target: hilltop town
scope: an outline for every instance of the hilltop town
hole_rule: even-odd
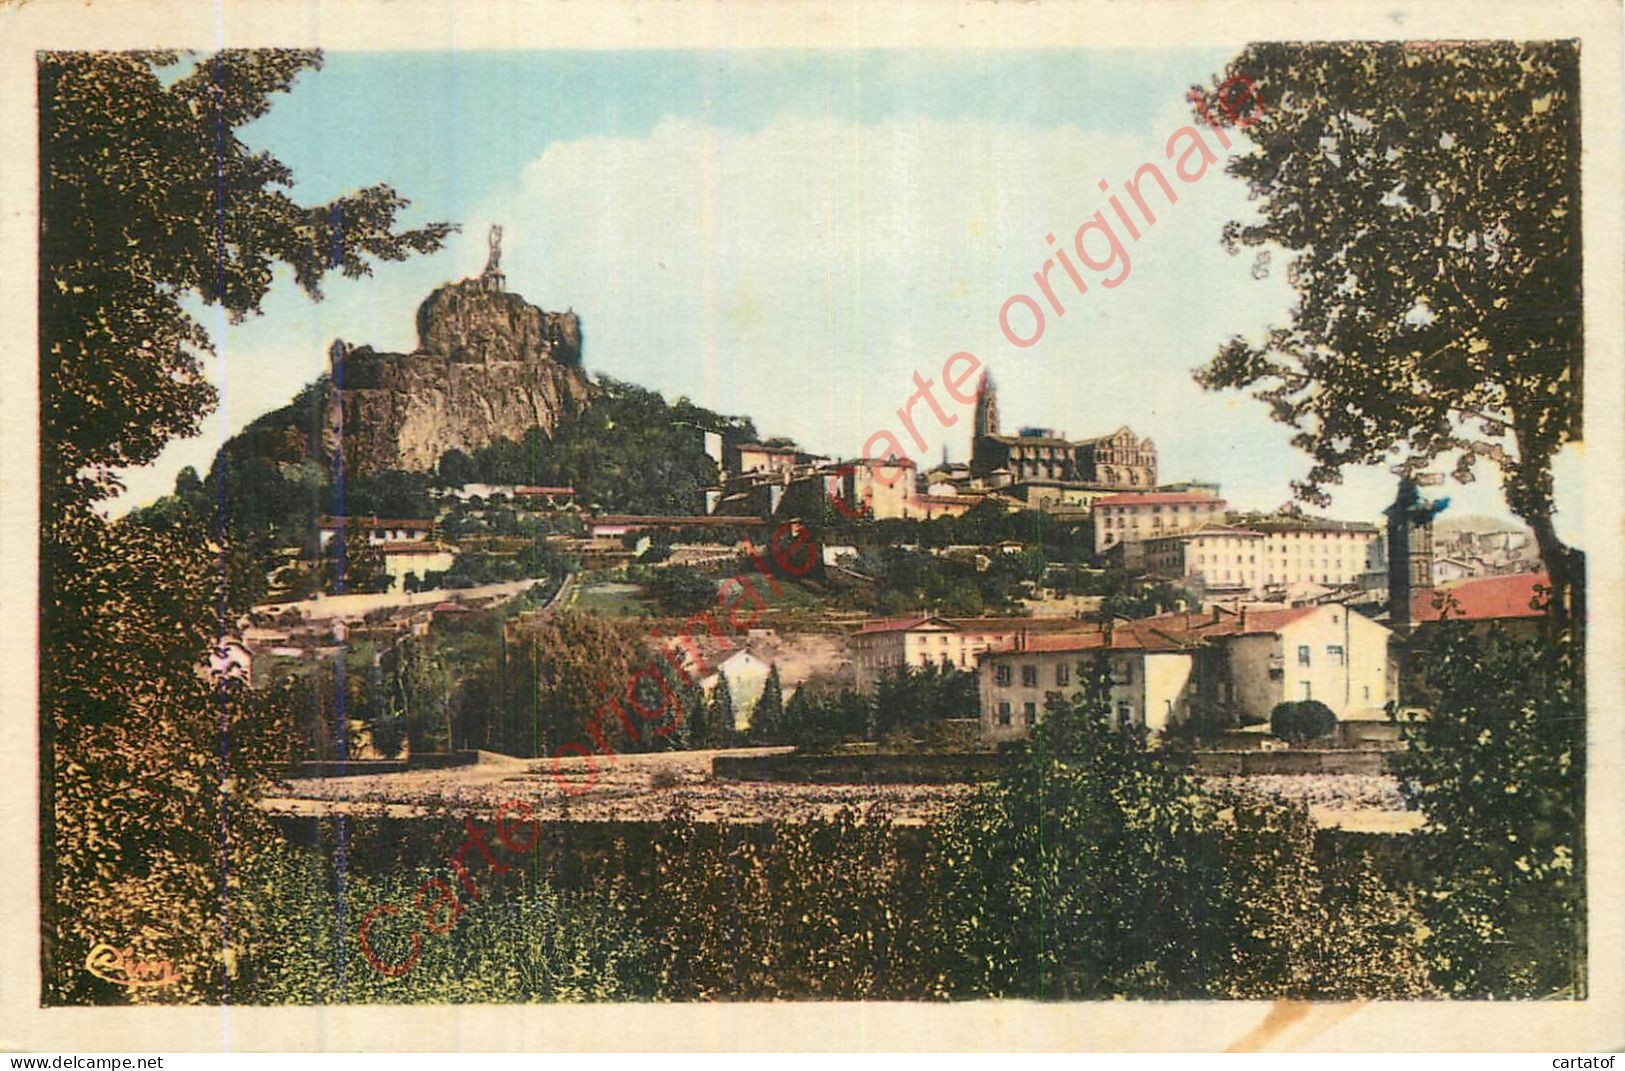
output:
[[[729,417],[585,372],[577,317],[545,312],[505,289],[497,230],[482,274],[437,290],[418,311],[419,350],[406,356],[335,343],[328,377],[227,445],[207,480],[193,476],[133,522],[158,524],[223,482],[237,536],[258,549],[259,602],[218,658],[260,687],[306,681],[305,746],[293,799],[423,798],[462,791],[469,775],[449,772],[483,754],[597,767],[627,751],[703,752],[721,757],[680,766],[690,781],[779,781],[775,807],[799,793],[782,781],[862,782],[877,777],[874,753],[972,757],[957,771],[923,774],[906,764],[883,776],[898,783],[974,783],[980,758],[1031,734],[1052,695],[1076,693],[1091,663],[1108,670],[1115,723],[1188,750],[1216,777],[1309,773],[1286,787],[1326,804],[1397,810],[1398,794],[1373,782],[1399,737],[1388,710],[1410,700],[1404,654],[1439,616],[1438,594],[1475,619],[1530,620],[1538,576],[1528,535],[1485,527],[1435,531],[1433,511],[1408,484],[1385,518],[1326,518],[1290,508],[1267,514],[1238,511],[1223,498],[1221,473],[1164,475],[1154,442],[1126,425],[1081,439],[1041,426],[1005,431],[994,377],[980,378],[965,463],[827,456],[757,432],[749,417]],[[597,714],[555,680],[546,724],[537,724],[537,697],[513,690],[515,673],[552,673],[567,649],[599,693],[620,690],[640,651],[661,650],[679,713],[660,736]],[[1278,753],[1280,713],[1308,705],[1325,713],[1320,752]],[[805,568],[787,568],[778,551],[791,534],[808,547]],[[811,774],[782,753],[846,757]],[[931,806],[953,795],[913,786]]]
[[[876,301],[844,279],[928,254],[901,246],[872,261],[881,236],[868,176],[970,186],[994,216],[920,218],[966,232],[1002,259],[983,282],[951,288],[957,325],[996,303],[1034,235],[1022,196],[1092,180],[1028,167],[1014,142],[904,158],[830,141],[800,122],[775,152],[813,173],[838,156],[863,181],[857,212],[742,162],[726,142],[629,157],[619,98],[598,91],[632,79],[698,108],[748,85],[783,86],[764,120],[832,107],[841,64],[709,52],[427,57],[226,48],[212,57],[166,52],[39,52],[39,1004],[1557,999],[1593,1003],[1587,894],[1599,860],[1585,835],[1604,743],[1586,709],[1586,553],[1559,536],[1557,461],[1579,442],[1584,339],[1577,40],[1255,42],[1210,71],[1210,57],[1180,59],[1187,121],[1121,189],[1153,223],[1137,188],[1198,224],[1208,265],[1113,241],[1115,277],[1099,273],[1104,209],[1031,276],[1048,309],[1019,291],[1004,301],[1000,331],[1017,351],[1037,343],[1044,315],[1109,318],[1110,376],[919,329],[928,274]],[[734,398],[790,405],[760,384],[829,355],[951,357],[862,443],[800,441],[852,418],[837,390],[815,390],[831,417],[720,411],[681,394],[689,354],[737,361]],[[157,477],[224,405],[225,349],[246,347],[231,324],[273,312],[286,371],[313,378],[260,381],[267,410],[174,479],[173,492],[119,515],[122,472]],[[483,270],[443,283],[426,259],[394,289],[368,285],[374,267],[452,246],[458,223],[492,204],[553,205],[556,241],[506,270],[501,229],[490,230]],[[388,140],[407,156],[344,155],[295,169],[260,147],[258,121],[287,92],[311,105],[278,112],[321,137]],[[1181,304],[1176,332],[1139,324],[1108,291],[1171,266],[1203,296]],[[1258,203],[1256,219],[1199,219],[1181,190],[1220,167]],[[415,113],[350,124],[355,100],[456,102],[456,136],[436,143]],[[1528,530],[1453,513],[1439,483],[1498,478],[1503,507]],[[1244,306],[1210,242],[1256,251],[1251,280],[1292,300],[1272,312]],[[288,281],[311,297],[346,279],[317,333],[266,301]],[[1168,414],[1200,391],[1242,391],[1262,402],[1217,421]],[[639,257],[704,317],[664,317],[633,282]],[[821,296],[791,275],[773,302],[757,285],[799,236]],[[589,153],[518,164],[586,107]],[[1331,488],[1393,474],[1387,505],[1334,511]],[[1065,97],[1128,98],[1087,50]],[[547,182],[600,182],[590,209],[543,192]],[[665,394],[607,373],[665,361]],[[934,60],[911,83],[921,103],[957,76]],[[1272,423],[1289,455],[1229,448]],[[907,142],[916,116],[863,125],[881,142]],[[654,215],[625,228],[631,186],[652,189]],[[1018,384],[1069,378],[1076,409]],[[903,335],[854,328],[876,311],[898,311]],[[961,166],[975,153],[1011,164],[1008,181]],[[938,461],[916,420],[956,429]],[[314,205],[293,183],[357,191]],[[1079,147],[1072,114],[1042,140]],[[371,333],[382,309],[411,341]],[[1020,308],[1037,326],[1017,334],[1004,313]],[[707,326],[748,315],[752,335]]]

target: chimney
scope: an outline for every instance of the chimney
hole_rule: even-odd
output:
[[[1211,622],[1217,624],[1221,619],[1221,607],[1216,601],[1211,608]]]
[[[1244,603],[1240,608],[1239,617],[1239,628],[1241,632],[1245,633],[1247,625],[1247,607]]]

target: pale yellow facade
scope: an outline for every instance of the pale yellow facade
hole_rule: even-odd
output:
[[[1208,592],[1258,593],[1268,589],[1308,585],[1341,586],[1359,584],[1368,570],[1368,562],[1377,533],[1374,527],[1337,525],[1320,528],[1255,530],[1237,527],[1217,527],[1149,539],[1144,546],[1144,567],[1154,575],[1175,579],[1194,579]]]
[[[1008,629],[962,629],[945,621],[930,619],[913,628],[860,632],[853,636],[851,648],[857,689],[861,694],[872,695],[881,676],[889,670],[895,671],[904,666],[922,668],[938,664],[973,673],[977,666],[977,656],[997,643],[1005,642],[1011,634]]]
[[[1120,726],[1143,726],[1155,732],[1188,719],[1195,690],[1195,660],[1190,652],[1158,652],[1096,648],[1058,651],[992,651],[981,658],[979,671],[980,711],[983,737],[994,742],[1023,738],[1043,715],[1047,694],[1054,692],[1073,697],[1081,688],[1080,674],[1106,653],[1113,678],[1110,701],[1112,720]]]
[[[1328,604],[1285,626],[1279,632],[1228,637],[1221,640],[1228,650],[1227,662],[1237,708],[1247,715],[1264,719],[1281,701],[1317,700],[1326,704],[1340,720],[1386,720],[1385,703],[1397,696],[1397,675],[1390,649],[1390,632],[1385,627],[1341,606]]]

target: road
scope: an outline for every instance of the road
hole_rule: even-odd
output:
[[[434,605],[447,600],[497,599],[502,600],[516,596],[541,580],[528,579],[457,589],[441,589],[412,593],[394,592],[388,593],[323,596],[296,602],[264,604],[253,608],[255,614],[273,618],[293,608],[307,621],[360,618],[369,612],[380,609],[399,609]],[[572,576],[561,588],[561,594],[570,588]],[[559,599],[557,595],[547,606],[554,606]]]

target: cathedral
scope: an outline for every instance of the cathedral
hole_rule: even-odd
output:
[[[1072,441],[1043,428],[1023,428],[1018,435],[1000,435],[996,389],[990,375],[984,374],[976,398],[970,464],[972,476],[993,484],[1049,481],[1105,489],[1151,489],[1157,486],[1156,449],[1151,439],[1139,440],[1126,425],[1108,436]]]

